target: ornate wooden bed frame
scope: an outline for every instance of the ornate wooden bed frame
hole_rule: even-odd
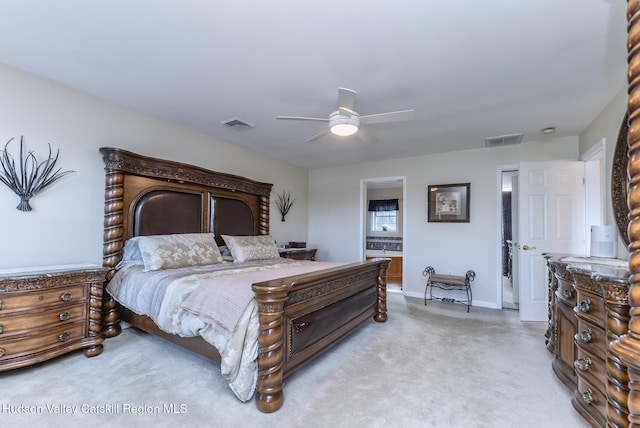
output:
[[[197,232],[214,232],[219,243],[219,235],[264,235],[269,233],[269,204],[272,185],[229,174],[220,173],[177,162],[152,158],[113,148],[100,148],[106,168],[103,265],[111,269],[106,280],[111,279],[120,260],[125,240],[138,235]],[[256,405],[262,412],[277,411],[283,404],[283,379],[339,341],[371,317],[379,323],[387,320],[386,291],[386,274],[390,259],[375,259],[313,273],[253,284],[253,289],[258,306],[260,327]],[[121,307],[105,292],[103,331],[104,337],[114,337],[120,333],[120,318],[138,328],[161,337],[218,362],[221,358],[215,348],[199,337],[185,338],[162,332],[149,317],[137,315]]]

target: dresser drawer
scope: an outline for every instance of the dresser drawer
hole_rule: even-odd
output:
[[[606,413],[607,399],[605,394],[600,389],[593,385],[583,378],[578,377],[578,386],[574,394],[574,403],[586,409],[592,418],[593,417],[598,426],[606,426]]]
[[[607,359],[606,358],[607,341],[606,334],[603,329],[582,319],[578,319],[578,326],[577,331],[574,337],[576,345],[580,348],[584,349],[603,360]]]
[[[18,334],[24,334],[39,328],[50,326],[51,327],[58,325],[70,324],[75,322],[84,320],[86,316],[86,305],[82,303],[64,304],[38,311],[32,311],[14,316],[0,315],[0,340],[9,338],[10,336]]]
[[[36,306],[46,305],[55,303],[81,301],[86,300],[86,287],[81,284],[73,286],[59,287],[48,289],[4,293],[0,294],[0,316],[15,310],[31,310]]]
[[[606,318],[606,312],[604,300],[600,297],[594,294],[582,291],[578,288],[575,311],[577,316],[587,319],[594,323],[604,325]]]
[[[557,282],[558,286],[556,291],[556,295],[558,299],[571,306],[575,306],[576,302],[576,292],[573,286],[573,282],[562,278],[558,278]]]
[[[0,362],[6,360],[28,354],[36,353],[40,351],[52,349],[58,346],[63,346],[67,343],[73,342],[81,339],[85,337],[85,331],[86,327],[84,322],[79,322],[71,324],[63,325],[52,328],[14,337],[8,340],[4,340],[0,341]]]
[[[605,362],[599,357],[579,347],[577,353],[577,358],[574,363],[575,371],[577,375],[586,379],[592,384],[599,387],[602,391],[606,390],[607,379],[606,366]]]

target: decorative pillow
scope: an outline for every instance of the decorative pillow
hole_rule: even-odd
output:
[[[133,238],[126,241],[124,245],[123,252],[123,256],[122,260],[127,262],[132,261],[142,261],[142,256],[139,249],[138,245],[137,238]]]
[[[215,264],[223,261],[214,238],[214,233],[187,233],[181,234],[140,236],[130,239],[137,244],[143,261],[145,271]]]
[[[274,238],[269,235],[249,236],[237,236],[221,235],[233,257],[234,261],[241,262],[255,260],[271,259],[280,257]]]

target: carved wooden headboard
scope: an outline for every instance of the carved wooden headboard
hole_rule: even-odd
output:
[[[105,169],[105,196],[103,254],[103,266],[114,268],[121,259],[124,242],[132,236],[177,233],[213,232],[219,244],[223,242],[219,235],[256,235],[269,233],[269,202],[272,185],[251,180],[240,176],[212,171],[183,163],[143,156],[118,148],[101,148]]]

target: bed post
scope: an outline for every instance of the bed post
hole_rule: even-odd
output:
[[[283,336],[284,303],[293,284],[283,284],[275,287],[271,286],[262,286],[255,284],[251,286],[255,294],[255,299],[258,305],[258,311],[260,330],[258,340],[258,376],[256,390],[256,404],[259,410],[266,413],[274,412],[282,407],[284,399],[283,392],[283,371],[284,367]]]
[[[630,317],[627,334],[610,343],[609,348],[614,356],[618,356],[621,362],[627,365],[628,384],[629,390],[627,401],[628,409],[628,416],[624,424],[628,422],[630,427],[640,427],[640,0],[628,0],[627,5],[628,37],[627,43],[628,55],[628,127],[627,143],[628,147],[628,164],[627,168],[628,188],[627,200],[629,211],[628,235],[629,239],[629,267],[630,275],[629,280],[630,286],[629,291]],[[613,383],[609,383],[608,389],[609,394],[616,394],[616,390],[612,387]],[[619,416],[610,412],[610,416]]]
[[[387,305],[386,301],[387,295],[387,272],[391,259],[387,259],[380,264],[380,270],[377,282],[377,312],[373,319],[377,322],[386,322],[387,318]]]
[[[107,274],[107,282],[111,279],[115,273],[115,267],[120,261],[122,257],[122,251],[124,243],[123,234],[123,212],[124,204],[123,200],[124,190],[124,174],[108,166],[105,169],[105,188],[103,248],[103,266],[107,267],[111,269]],[[103,298],[103,327],[102,334],[107,338],[114,337],[120,334],[121,330],[119,317],[115,301],[108,293],[104,293]],[[106,161],[107,152],[102,151]]]
[[[260,219],[259,223],[260,233],[262,235],[269,235],[269,229],[270,219],[269,215],[270,211],[270,199],[269,194],[260,196],[259,201],[259,215]]]

